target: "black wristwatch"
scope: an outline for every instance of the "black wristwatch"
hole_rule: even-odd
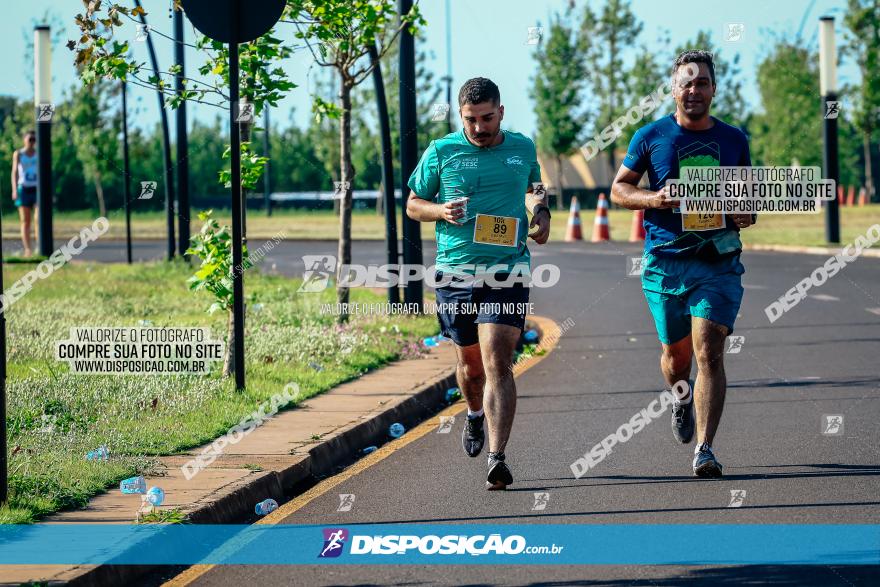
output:
[[[549,207],[545,205],[541,204],[543,205],[538,205],[533,211],[533,216],[537,216],[538,213],[543,210],[546,210],[548,214],[548,219],[552,218]]]

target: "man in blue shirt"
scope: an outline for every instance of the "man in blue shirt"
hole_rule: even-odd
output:
[[[696,426],[697,444],[693,466],[694,476],[716,478],[722,476],[722,468],[711,448],[721,418],[726,391],[726,377],[723,364],[725,338],[732,332],[743,295],[740,230],[754,223],[753,215],[679,214],[679,201],[669,198],[666,181],[682,177],[682,168],[690,166],[751,166],[746,134],[708,114],[716,89],[713,55],[705,51],[687,51],[678,56],[673,67],[673,93],[676,103],[676,112],[638,130],[612,186],[612,201],[628,209],[645,209],[645,259],[642,285],[662,346],[660,369],[668,386],[676,391],[672,417],[673,433],[681,443],[691,442]],[[689,381],[693,356],[699,368],[693,391],[690,385],[676,386],[679,381]],[[648,172],[649,190],[637,187],[644,173]]]

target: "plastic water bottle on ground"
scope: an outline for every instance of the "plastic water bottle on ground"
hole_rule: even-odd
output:
[[[389,435],[393,438],[398,438],[404,434],[405,430],[404,426],[402,424],[395,422],[390,426],[388,431]]]
[[[535,329],[530,329],[524,332],[524,340],[529,343],[534,342],[538,340],[538,333]]]
[[[137,476],[123,480],[120,484],[120,491],[124,494],[145,494],[147,489],[145,480],[143,476]]]
[[[438,342],[437,341],[434,337],[428,337],[423,340],[423,345],[428,348],[430,348],[438,346]]]
[[[366,455],[376,451],[377,447],[373,445],[366,447],[360,452],[364,455]]]
[[[109,456],[109,451],[104,444],[96,449],[88,452],[85,458],[90,461],[94,461],[99,460],[104,461],[108,460]]]
[[[147,491],[144,500],[150,504],[155,507],[161,506],[164,501],[165,494],[163,490],[159,487],[153,486]]]
[[[451,403],[456,401],[461,398],[461,393],[458,387],[447,389],[446,394],[446,402]]]
[[[277,509],[279,504],[273,499],[270,498],[256,504],[255,509],[255,513],[260,516],[264,516]]]

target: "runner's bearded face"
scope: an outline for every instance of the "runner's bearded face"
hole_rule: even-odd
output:
[[[676,73],[676,82],[673,86],[673,92],[678,110],[684,113],[690,120],[697,120],[708,115],[716,87],[713,83],[708,65],[704,63],[689,63],[680,65]],[[687,81],[687,68],[697,66],[699,70],[696,77]]]
[[[461,106],[460,111],[463,128],[469,141],[476,146],[485,147],[493,145],[499,132],[504,110],[503,105],[497,104],[488,101],[477,104],[465,104]]]

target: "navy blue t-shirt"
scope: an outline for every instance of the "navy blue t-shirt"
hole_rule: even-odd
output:
[[[671,114],[639,129],[632,138],[624,163],[626,167],[638,173],[647,172],[651,191],[662,189],[668,179],[679,179],[681,167],[698,166],[751,166],[748,140],[743,131],[711,116],[715,126],[705,130],[694,131],[682,128],[677,122],[675,116]],[[660,255],[682,256],[695,254],[709,239],[717,243],[724,242],[723,249],[741,248],[738,234],[739,230],[729,218],[724,218],[725,228],[693,232],[683,230],[681,214],[675,209],[647,209],[644,214],[646,235],[645,251]]]

